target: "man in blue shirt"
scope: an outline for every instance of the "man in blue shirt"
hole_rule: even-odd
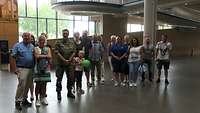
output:
[[[90,50],[90,54],[89,55],[91,62],[91,74],[92,82],[92,86],[94,86],[95,76],[95,67],[97,71],[97,79],[98,83],[100,82],[101,78],[101,63],[103,50],[103,46],[102,46],[101,42],[98,41],[99,36],[95,35],[93,37],[92,46]]]
[[[13,49],[12,55],[16,62],[16,69],[15,74],[17,75],[18,79],[18,83],[15,100],[15,104],[17,109],[22,110],[21,105],[24,105],[30,107],[32,104],[28,102],[27,98],[28,90],[30,86],[32,83],[32,73],[34,65],[34,57],[33,55],[34,47],[31,43],[31,34],[27,32],[26,32],[22,34],[23,41],[16,44]]]

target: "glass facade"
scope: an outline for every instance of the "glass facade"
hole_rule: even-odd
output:
[[[144,25],[140,24],[127,24],[127,31],[128,33],[133,32],[139,32],[144,31]],[[158,25],[158,30],[172,29],[174,28],[172,26],[167,24],[162,24],[164,25]]]
[[[90,21],[88,16],[77,16],[65,15],[60,12],[57,12],[51,8],[51,0],[20,0],[18,1],[18,5],[19,23],[19,34],[21,34],[24,32],[28,32],[32,33],[35,37],[38,37],[43,32],[48,34],[48,38],[50,39],[61,38],[62,36],[62,29],[69,29],[70,33],[69,36],[72,37],[74,32],[77,31],[81,34],[83,30],[88,30],[90,35],[93,35],[95,30],[94,21]]]

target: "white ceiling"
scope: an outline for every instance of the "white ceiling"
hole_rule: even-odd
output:
[[[188,13],[192,15],[198,16],[200,17],[200,0],[158,0],[158,12],[159,10],[161,11],[165,11],[166,13],[170,13],[176,15],[177,13],[177,16],[180,15],[186,16]],[[129,5],[127,6],[129,13],[137,13],[142,11],[143,13],[143,9],[144,3],[139,3],[141,4],[133,5]],[[200,18],[197,18],[198,19],[200,20]],[[144,0],[140,0],[142,1]],[[188,16],[190,16],[189,14]]]
[[[181,23],[179,22],[181,18],[182,18],[184,22],[180,24],[190,25],[188,23],[195,24],[195,22],[200,24],[200,0],[158,0],[158,17],[159,15],[158,19],[163,19],[159,21],[168,22],[169,22],[168,20],[170,19],[170,23],[172,24]],[[144,3],[138,3],[140,4],[132,5],[126,5],[127,8],[130,16],[131,14],[132,16],[136,15],[143,16]],[[164,16],[167,15],[166,17],[162,17],[160,16]],[[176,19],[176,17],[179,18],[179,19]],[[144,0],[140,0],[142,1]],[[171,15],[171,19],[170,17]],[[131,20],[130,18],[129,20]]]
[[[145,0],[90,0],[92,1],[110,3],[117,4],[121,3],[125,3],[122,8],[114,5],[100,4],[95,4],[95,3],[91,5],[85,4],[74,4],[70,4],[70,5],[66,3],[64,4],[59,4],[55,6],[59,6],[58,9],[64,12],[70,12],[76,14],[86,14],[91,15],[108,13],[121,14],[128,14],[130,18],[131,21],[134,15],[135,19],[139,22],[143,21],[144,1]],[[157,6],[158,8],[158,20],[162,22],[165,22],[171,24],[175,24],[180,23],[184,25],[199,26],[200,26],[200,0],[158,0]],[[64,1],[66,0],[61,0]]]

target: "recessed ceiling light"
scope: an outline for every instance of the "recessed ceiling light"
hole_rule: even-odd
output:
[[[188,5],[187,1],[184,5],[188,6],[186,5]]]

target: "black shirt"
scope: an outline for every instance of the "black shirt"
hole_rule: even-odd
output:
[[[84,50],[85,54],[84,55],[86,60],[87,58],[88,60],[89,55],[89,51],[92,46],[91,41],[89,37],[81,37],[81,41],[82,41],[85,52]]]

